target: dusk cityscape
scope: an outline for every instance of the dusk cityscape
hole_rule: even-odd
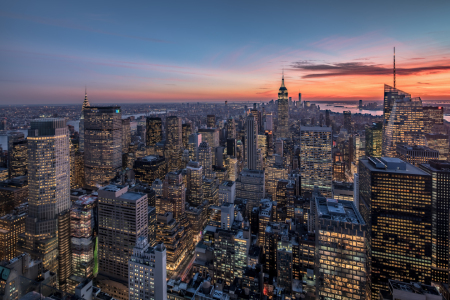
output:
[[[335,300],[450,300],[450,1],[391,1],[177,1],[141,1],[44,1],[4,2],[0,10],[0,270],[0,299],[5,300],[257,300]]]

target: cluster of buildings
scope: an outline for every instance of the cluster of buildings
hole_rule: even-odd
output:
[[[162,114],[124,118],[120,106],[92,106],[85,94],[78,132],[68,126],[65,118],[39,118],[31,120],[27,136],[18,132],[9,134],[7,157],[3,161],[5,179],[0,182],[0,294],[3,299],[139,299],[277,299],[449,299],[450,166],[448,125],[443,120],[442,107],[423,107],[421,100],[393,87],[385,86],[383,118],[355,115],[348,112],[338,115],[306,101],[293,101],[282,78],[277,101],[249,107],[241,104],[180,104]]]

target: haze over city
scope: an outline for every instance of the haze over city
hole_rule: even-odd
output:
[[[183,1],[137,2],[106,1],[62,3],[58,1],[32,2],[25,4],[13,1],[3,3],[0,12],[0,105],[23,104],[79,104],[87,87],[92,103],[182,102],[267,101],[278,98],[276,93],[283,68],[286,82],[293,94],[301,92],[304,100],[319,101],[365,100],[382,101],[383,83],[392,84],[393,47],[397,49],[397,87],[425,100],[450,100],[450,23],[448,19],[449,1],[377,1],[362,3],[343,1],[263,1]]]

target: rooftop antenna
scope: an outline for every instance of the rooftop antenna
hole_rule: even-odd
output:
[[[396,88],[396,74],[395,59],[395,48],[394,46],[394,50],[393,63],[393,76],[394,84],[394,88]]]

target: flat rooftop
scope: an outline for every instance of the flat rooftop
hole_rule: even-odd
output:
[[[423,175],[429,175],[417,167],[416,167],[398,158],[383,157],[379,158],[370,157],[366,159],[361,159],[360,162],[371,171],[374,172],[399,173],[397,174]]]
[[[365,224],[364,220],[354,205],[353,201],[349,201],[332,199],[328,199],[324,197],[315,197],[316,205],[318,212],[318,217],[320,218],[329,219],[337,221],[350,223],[357,224]]]
[[[436,295],[436,296],[440,295],[436,287],[427,285],[420,283],[415,282],[407,283],[395,280],[389,280],[389,284],[391,289],[394,290],[400,290],[417,294],[427,295],[426,294],[432,295]]]
[[[129,200],[136,201],[143,197],[143,196],[147,194],[135,192],[126,192],[120,196],[121,199],[125,199]]]

